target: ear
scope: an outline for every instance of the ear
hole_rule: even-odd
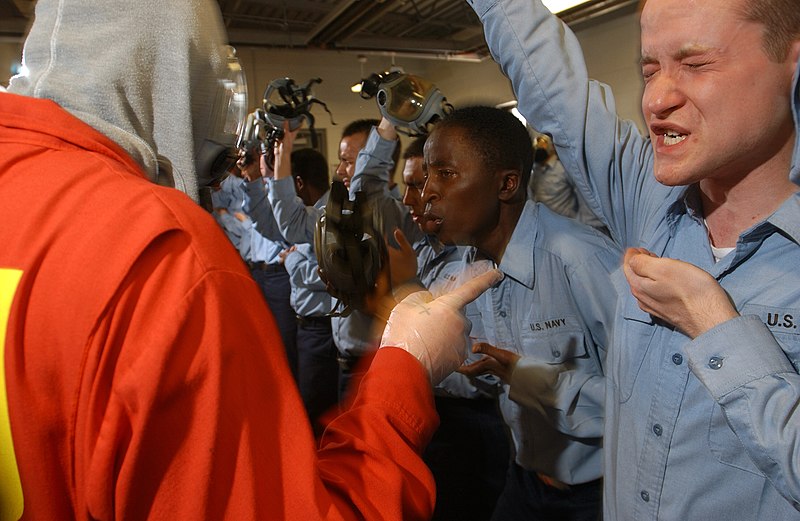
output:
[[[298,176],[295,176],[294,179],[296,190],[296,192],[300,193],[303,189],[304,187],[304,183],[302,178]]]
[[[789,61],[791,67],[791,71],[792,75],[794,75],[798,67],[800,60],[800,38],[793,41],[790,48]]]
[[[498,174],[501,181],[500,191],[498,196],[501,201],[510,201],[516,198],[521,185],[521,177],[519,171],[515,170],[504,170]]]

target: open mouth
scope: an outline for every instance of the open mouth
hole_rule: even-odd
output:
[[[437,215],[432,212],[432,207],[431,203],[427,203],[424,211],[423,216],[425,219],[427,221],[440,226],[444,220],[444,218]]]
[[[687,134],[680,134],[676,132],[669,131],[663,134],[663,141],[665,146],[673,146],[683,141],[687,138]]]

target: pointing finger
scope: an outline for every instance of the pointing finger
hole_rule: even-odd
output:
[[[492,269],[479,275],[452,291],[442,296],[438,299],[456,309],[461,309],[479,296],[487,289],[502,280],[503,276],[502,272],[496,269]]]

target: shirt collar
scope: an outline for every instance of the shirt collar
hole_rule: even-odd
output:
[[[320,197],[314,205],[315,208],[320,209],[324,209],[328,201],[330,193],[330,190],[328,190]]]
[[[670,230],[670,234],[674,236],[674,232],[682,215],[687,215],[699,223],[703,224],[702,206],[699,194],[699,190],[696,185],[692,185],[685,188],[677,199],[668,207],[666,219]]]
[[[800,192],[797,192],[786,200],[778,209],[775,213],[770,216],[767,221],[790,237],[795,243],[800,244]]]
[[[538,230],[538,208],[534,202],[527,201],[503,255],[499,268],[502,272],[530,289],[533,289],[535,279],[534,266],[534,245]]]
[[[761,235],[769,234],[777,228],[785,233],[796,243],[800,244],[800,191],[789,198],[770,216],[764,221],[755,225],[743,233],[742,237],[753,239]],[[691,185],[684,191],[682,196],[669,206],[667,213],[667,219],[670,230],[670,235],[674,236],[681,215],[685,214],[700,224],[704,226],[701,201],[697,185]]]

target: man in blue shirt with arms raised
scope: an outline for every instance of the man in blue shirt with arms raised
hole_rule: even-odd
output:
[[[616,242],[629,248],[623,267],[630,289],[623,291],[607,366],[610,383],[606,403],[604,511],[608,520],[745,519],[749,520],[800,519],[800,415],[800,332],[794,324],[800,313],[800,199],[798,195],[798,110],[797,69],[800,52],[800,11],[795,0],[647,0],[641,14],[642,72],[645,80],[642,108],[649,135],[641,135],[633,124],[618,117],[609,87],[589,80],[579,44],[572,33],[537,0],[471,0],[471,4],[483,22],[489,47],[514,85],[522,112],[536,129],[552,135],[560,160]]]

